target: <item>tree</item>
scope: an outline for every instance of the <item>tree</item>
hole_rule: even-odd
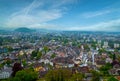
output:
[[[92,42],[92,44],[91,45],[93,49],[96,49],[96,42]]]
[[[117,55],[113,54],[113,60],[116,60],[116,56]]]
[[[12,71],[11,77],[12,75],[14,77],[18,71],[22,70],[23,68],[20,63],[15,63],[12,69],[13,73]]]
[[[107,51],[103,48],[102,48],[98,50],[100,55],[102,53],[105,52]]]
[[[19,62],[23,61],[22,60],[22,58],[23,56],[19,54],[18,57]]]
[[[120,76],[120,70],[119,70],[117,72]]]
[[[113,77],[111,77],[106,81],[119,81],[117,79],[112,76]]]
[[[37,54],[36,58],[37,60],[41,58],[42,54],[42,52],[40,50]]]
[[[100,74],[96,71],[93,70],[91,71],[92,75],[92,80],[90,81],[100,81]]]
[[[3,39],[4,38],[0,37],[0,45],[2,45],[3,41]]]
[[[46,54],[49,50],[50,49],[46,46],[45,45],[43,49],[45,53]]]
[[[118,57],[117,59],[120,63],[120,55],[116,56]]]
[[[12,62],[12,60],[8,59],[7,59],[5,63],[6,63],[9,67]]]
[[[22,70],[17,72],[15,76],[15,77],[20,79],[20,81],[36,81],[38,78],[38,73],[34,71],[31,69],[25,69],[27,70]]]
[[[36,57],[38,52],[38,50],[37,52],[36,50],[32,52],[31,57],[32,58]]]
[[[55,52],[54,54],[51,55],[51,58],[55,58],[56,56]]]
[[[82,81],[84,77],[84,75],[80,73],[75,73],[77,74],[73,74],[71,80],[72,81]]]
[[[0,71],[2,69],[4,65],[2,64],[0,64]]]
[[[102,74],[105,75],[109,75],[109,74],[108,70],[112,68],[112,65],[109,63],[107,63],[101,67],[99,68],[101,69],[99,69]]]
[[[90,51],[90,49],[88,45],[86,45],[88,44],[84,45],[85,50]]]
[[[8,52],[14,51],[13,50],[13,49],[10,45],[8,48],[7,46]]]
[[[36,81],[38,78],[38,73],[31,69],[24,69],[26,70],[21,70],[16,73],[15,77],[10,78],[6,81]]]
[[[114,52],[119,52],[119,50],[117,49],[115,49]]]
[[[23,62],[22,63],[24,67],[28,64],[27,63],[25,59],[21,61]]]
[[[46,81],[68,81],[70,78],[72,74],[70,73],[72,72],[66,69],[54,69],[56,70],[51,70],[47,73],[46,77]]]

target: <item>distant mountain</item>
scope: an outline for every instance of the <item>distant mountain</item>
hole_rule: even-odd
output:
[[[0,32],[4,32],[6,30],[1,30],[0,28]]]
[[[14,30],[16,32],[20,32],[27,33],[34,32],[36,31],[25,27],[21,27]]]
[[[8,31],[1,29],[0,28],[0,33],[4,33]]]

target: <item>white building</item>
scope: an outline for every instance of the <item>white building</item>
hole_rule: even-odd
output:
[[[120,45],[116,43],[114,43],[114,48],[119,48]]]
[[[8,72],[0,72],[0,79],[4,79],[9,78],[11,74]]]
[[[108,42],[104,42],[103,48],[108,48],[109,46],[108,47]]]

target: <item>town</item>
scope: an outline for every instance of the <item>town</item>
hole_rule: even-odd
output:
[[[14,71],[15,65],[16,64],[20,65],[24,70],[32,68],[37,74],[38,75],[36,81],[120,81],[120,33],[110,32],[97,32],[77,31],[47,31],[22,32],[8,31],[10,32],[0,32],[0,79],[4,81],[17,81],[15,80],[8,80],[12,75]],[[50,76],[55,75],[55,70],[62,70],[66,73],[68,73],[64,71],[68,70],[71,73],[73,77],[70,77],[71,75],[63,75],[67,78],[67,76],[69,77],[68,79],[66,80],[45,80],[45,78],[48,74]],[[23,78],[23,81],[34,81],[36,80],[24,80]],[[50,71],[53,71],[52,74],[50,74]],[[16,73],[19,72],[17,69]],[[14,77],[17,75],[13,75]],[[29,75],[29,70],[28,73]]]

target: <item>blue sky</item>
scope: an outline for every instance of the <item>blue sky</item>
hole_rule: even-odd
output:
[[[39,28],[49,29],[60,30],[75,30],[94,31],[120,31],[120,0],[0,0],[0,27],[3,28],[16,28],[20,27]]]

